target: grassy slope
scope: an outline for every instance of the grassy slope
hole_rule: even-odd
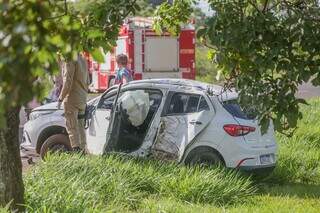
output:
[[[299,127],[293,138],[287,138],[281,135],[277,136],[280,147],[278,166],[272,176],[266,180],[253,182],[245,178],[230,172],[215,170],[200,170],[196,168],[192,169],[169,164],[111,156],[106,158],[96,157],[60,156],[51,156],[48,161],[39,165],[25,176],[27,206],[30,211],[47,212],[55,211],[62,212],[80,212],[84,209],[88,212],[97,212],[109,210],[117,211],[160,212],[220,212],[319,212],[320,206],[320,99],[311,101],[311,106],[304,108],[304,119],[299,123]]]
[[[41,164],[31,173],[25,178],[26,182],[26,192],[28,204],[32,212],[41,207],[41,211],[48,209],[60,212],[76,212],[86,209],[86,211],[92,211],[96,209],[102,210],[137,210],[145,206],[143,203],[153,199],[158,200],[170,199],[179,202],[185,202],[197,204],[227,205],[240,203],[246,200],[252,194],[256,191],[248,178],[242,177],[230,171],[221,171],[217,169],[207,170],[203,170],[196,168],[189,168],[183,167],[173,164],[164,164],[159,162],[135,159],[131,159],[127,157],[109,156],[104,158],[89,156],[85,157],[63,155],[59,156],[51,156],[47,162]]]

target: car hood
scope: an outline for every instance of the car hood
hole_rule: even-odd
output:
[[[58,102],[53,102],[51,103],[45,104],[41,106],[35,108],[31,111],[43,111],[47,110],[51,111],[54,110],[58,110]],[[87,105],[91,105],[96,103],[101,97],[101,95],[97,96],[99,97],[95,97],[91,99],[87,102]],[[61,104],[61,109],[63,109],[63,104]]]
[[[53,103],[49,103],[35,108],[31,111],[38,111],[53,110],[58,110],[58,106],[57,108],[58,102],[51,102]],[[63,103],[61,106],[62,110],[63,108]]]

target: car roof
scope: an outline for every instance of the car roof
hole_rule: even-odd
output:
[[[196,90],[199,90],[210,93],[213,95],[218,96],[222,99],[222,101],[234,99],[238,97],[237,93],[233,90],[225,90],[222,86],[218,85],[210,84],[194,80],[184,79],[164,78],[160,78],[158,79],[146,79],[142,80],[132,81],[127,84],[127,86],[134,85],[144,84],[149,84],[161,86],[172,89],[182,87],[190,87]]]
[[[146,79],[142,80],[134,81],[129,82],[128,85],[144,84],[148,84],[163,85],[168,88],[185,87],[191,87],[195,89],[202,90],[206,91],[208,88],[209,87],[215,91],[221,91],[221,89],[222,87],[217,85],[213,85],[197,81],[193,80],[185,79],[163,78],[158,78],[160,79]]]

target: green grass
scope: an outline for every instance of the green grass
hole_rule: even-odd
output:
[[[24,178],[26,187],[26,204],[29,212],[102,212],[110,211],[115,212],[305,212],[320,212],[320,99],[310,100],[310,106],[303,106],[304,119],[299,122],[299,127],[292,138],[288,138],[282,135],[276,135],[279,146],[278,164],[273,174],[265,180],[256,180],[244,177],[234,172],[215,169],[209,169],[189,168],[182,166],[150,160],[134,159],[122,156],[95,157],[91,156],[80,157],[76,155],[51,155],[46,161],[39,164],[26,174]]]
[[[278,165],[274,173],[271,177],[274,181],[284,183],[288,182],[320,185],[320,99],[314,99],[310,101],[309,106],[303,106],[302,111],[304,116],[302,120],[299,122],[298,127],[293,137],[289,138],[283,135],[277,135],[277,139],[279,146],[279,158]]]
[[[47,161],[42,163],[25,177],[26,189],[26,197],[28,207],[32,212],[36,211],[79,212],[83,210],[90,212],[98,210],[101,211],[112,210],[116,211],[131,210],[137,210],[144,207],[143,203],[149,200],[165,200],[169,199],[177,202],[195,204],[230,205],[250,201],[249,196],[255,193],[256,189],[248,178],[240,176],[234,172],[230,171],[222,171],[218,169],[209,169],[205,170],[197,168],[189,168],[180,166],[173,164],[165,164],[155,161],[136,159],[121,156],[96,157],[92,156],[82,157],[75,155],[57,155],[48,157]]]

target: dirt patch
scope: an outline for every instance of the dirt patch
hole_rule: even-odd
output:
[[[39,161],[41,160],[39,155],[36,152],[31,150],[21,149],[20,153],[21,157],[22,165],[22,171],[25,172],[27,171]]]

